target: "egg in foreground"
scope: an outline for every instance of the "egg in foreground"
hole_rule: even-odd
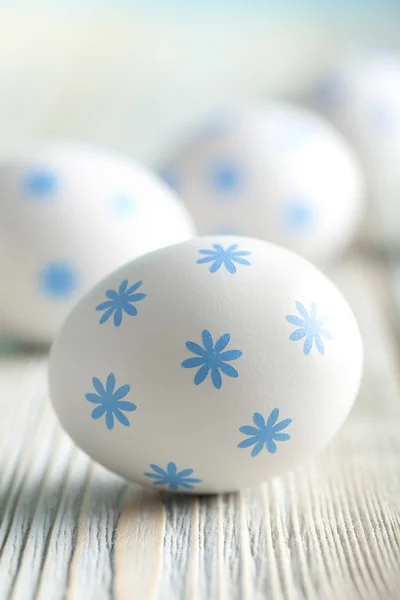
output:
[[[52,350],[49,371],[50,395],[61,425],[85,452],[108,468],[129,479],[162,490],[196,493],[227,492],[254,485],[280,474],[321,449],[342,425],[357,395],[362,368],[362,340],[353,313],[337,288],[310,263],[289,251],[262,241],[243,237],[215,236],[198,238],[145,255],[120,268],[93,288],[70,313]]]
[[[192,221],[176,195],[155,176],[136,163],[121,155],[105,152],[94,147],[76,142],[55,142],[41,145],[0,165],[0,276],[3,286],[0,301],[0,320],[6,323],[9,331],[28,341],[48,343],[52,340],[70,310],[81,296],[102,278],[122,264],[142,254],[163,246],[189,239],[194,233]]]
[[[356,232],[362,215],[364,195],[364,180],[357,157],[341,133],[335,130],[329,122],[309,110],[286,103],[276,102],[220,116],[180,148],[172,160],[168,159],[162,171],[163,177],[182,197],[192,215],[199,234],[214,234],[218,233],[248,235],[276,243],[304,255],[314,262],[321,262],[337,255],[349,244]]]

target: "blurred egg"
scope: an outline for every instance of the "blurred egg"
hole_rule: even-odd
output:
[[[46,343],[52,340],[69,311],[79,298],[98,281],[118,266],[146,252],[190,238],[193,234],[192,222],[187,212],[173,192],[142,167],[123,156],[105,152],[84,144],[70,142],[45,144],[0,165],[0,277],[3,284],[0,302],[0,320],[7,322],[8,329],[27,340]]]
[[[184,199],[200,234],[226,234],[249,235],[277,243],[293,250],[313,260],[321,261],[341,251],[353,236],[360,220],[364,190],[363,180],[357,158],[340,133],[319,116],[305,109],[282,103],[272,103],[266,106],[245,110],[220,118],[204,128],[203,132],[181,148],[180,152],[162,170],[162,176]]]
[[[376,53],[363,56],[358,55],[348,59],[332,68],[318,79],[312,87],[309,98],[314,107],[321,111],[357,145],[362,152],[369,150],[365,147],[377,140],[400,134],[400,59],[390,54],[382,53]]]
[[[91,290],[68,317],[51,353],[49,373],[50,395],[61,424],[78,445],[94,459],[126,478],[163,490],[196,493],[225,492],[256,485],[287,470],[323,447],[343,423],[357,394],[362,368],[362,342],[353,313],[336,287],[304,258],[278,246],[246,237],[212,236],[199,238],[150,253],[120,268]]]
[[[398,202],[400,194],[400,58],[388,52],[375,52],[355,55],[332,67],[315,82],[307,98],[309,103],[329,118],[347,137],[359,154],[366,175],[371,203],[371,230],[379,229],[375,217],[384,222],[386,234],[393,233],[397,239],[400,232],[398,221]]]

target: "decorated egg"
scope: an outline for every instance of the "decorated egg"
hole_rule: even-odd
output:
[[[49,387],[53,405],[63,427],[81,448],[101,464],[127,478],[160,490],[196,493],[226,492],[258,484],[285,471],[322,448],[342,425],[357,395],[362,367],[362,344],[356,320],[345,299],[333,284],[304,258],[273,244],[245,237],[212,236],[201,237],[147,254],[118,269],[93,288],[70,313],[53,347],[49,369]]]
[[[190,238],[194,231],[190,216],[172,191],[147,170],[123,156],[105,152],[84,144],[70,142],[45,144],[7,162],[0,163],[0,276],[2,283],[2,292],[0,300],[0,321],[5,322],[9,330],[21,337],[34,342],[49,342],[58,330],[67,314],[78,299],[98,281],[119,266],[146,252]]]
[[[400,171],[399,167],[400,147],[400,58],[385,51],[355,55],[331,68],[316,81],[308,96],[308,102],[329,118],[347,137],[359,154],[366,175],[371,203],[369,209],[370,213],[371,233],[382,230],[383,225],[386,236],[393,236],[397,241],[400,231],[397,215],[398,202],[400,195]]]
[[[219,117],[185,145],[162,170],[162,176],[182,196],[193,217],[199,233],[248,235],[271,241],[293,250],[315,261],[322,261],[341,251],[354,235],[361,217],[364,190],[363,179],[356,156],[343,137],[329,122],[308,110],[284,103],[272,103],[263,107],[258,107]]]

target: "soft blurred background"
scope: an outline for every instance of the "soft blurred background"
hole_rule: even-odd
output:
[[[288,2],[227,0],[223,2],[148,2],[124,0],[95,2],[91,1],[2,2],[0,6],[0,154],[6,154],[32,140],[72,137],[122,151],[156,169],[211,113],[273,96],[296,98],[304,94],[315,79],[329,71],[331,65],[359,51],[371,52],[400,51],[400,7],[397,1]],[[393,238],[393,218],[387,224]]]
[[[263,0],[248,2],[232,0],[222,2],[130,1],[26,1],[0,3],[0,148],[3,153],[29,138],[64,136],[78,137],[124,151],[152,165],[163,159],[167,150],[211,111],[273,94],[297,94],[333,61],[360,47],[400,49],[400,6],[397,1],[279,2]]]

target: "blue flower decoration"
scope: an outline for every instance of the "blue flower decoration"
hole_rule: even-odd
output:
[[[57,179],[54,174],[46,170],[37,170],[29,173],[25,176],[24,185],[25,190],[28,195],[37,199],[47,199],[55,193],[57,186]]]
[[[292,231],[301,233],[309,230],[314,221],[315,215],[310,203],[302,199],[296,199],[286,205],[285,216],[285,220]]]
[[[123,425],[129,427],[131,423],[122,411],[130,412],[136,410],[136,405],[130,402],[121,400],[130,392],[130,385],[124,385],[115,390],[116,379],[114,373],[110,373],[107,378],[105,388],[97,377],[93,377],[92,382],[97,394],[93,393],[86,394],[85,397],[89,402],[99,405],[91,412],[92,419],[98,419],[105,415],[105,419],[106,425],[109,430],[113,429],[114,425],[114,417]]]
[[[133,304],[144,299],[147,295],[143,293],[135,293],[144,282],[140,281],[137,282],[128,288],[128,280],[124,280],[119,287],[118,292],[113,290],[106,290],[106,297],[110,299],[95,307],[97,311],[105,311],[100,320],[100,324],[105,323],[114,313],[114,325],[118,328],[122,322],[123,312],[130,316],[136,316],[138,313],[137,309]]]
[[[213,190],[222,195],[227,195],[237,191],[242,185],[243,176],[240,168],[234,161],[218,161],[210,166],[210,183]]]
[[[254,445],[251,454],[252,458],[256,456],[263,450],[264,444],[267,451],[274,454],[277,450],[276,442],[288,441],[292,437],[286,433],[282,433],[282,430],[287,428],[292,421],[290,418],[285,419],[278,423],[279,413],[279,408],[274,408],[271,412],[266,422],[264,418],[260,413],[256,412],[253,416],[253,420],[255,427],[251,426],[246,426],[240,427],[239,431],[249,437],[238,444],[238,448],[246,448]]]
[[[167,466],[167,471],[154,464],[149,465],[154,472],[144,473],[144,475],[155,480],[152,484],[161,486],[165,485],[171,490],[175,490],[181,487],[187,489],[193,489],[194,485],[193,484],[199,483],[203,480],[196,478],[190,477],[194,471],[193,469],[185,469],[179,472],[178,472],[176,463],[170,462]]]
[[[237,378],[239,374],[236,369],[226,362],[236,360],[242,356],[241,350],[230,350],[222,352],[230,342],[230,335],[227,333],[221,336],[217,341],[214,347],[211,333],[207,330],[202,331],[202,339],[204,348],[198,344],[191,341],[186,341],[186,346],[188,350],[198,356],[187,359],[180,364],[185,368],[194,368],[199,367],[194,379],[195,386],[201,384],[207,377],[211,370],[211,377],[213,385],[216,389],[220,389],[222,385],[222,379],[220,371],[224,374],[233,378]]]
[[[212,274],[219,270],[222,265],[224,265],[228,272],[232,274],[236,273],[236,267],[234,263],[249,266],[252,264],[246,259],[242,257],[249,256],[252,252],[244,251],[237,251],[238,244],[234,244],[225,249],[219,244],[213,244],[214,250],[208,249],[202,249],[197,252],[205,256],[197,260],[197,264],[212,263],[209,270]]]
[[[41,271],[39,274],[39,285],[42,292],[51,298],[61,300],[69,299],[76,290],[78,286],[77,282],[78,278],[76,271],[66,263],[60,262],[49,262]]]
[[[322,338],[329,340],[333,339],[331,333],[323,328],[328,322],[328,318],[324,317],[317,319],[317,305],[312,301],[309,314],[301,302],[296,301],[295,305],[302,318],[296,315],[287,315],[286,320],[293,325],[299,327],[290,336],[290,340],[295,341],[305,338],[304,342],[303,351],[304,355],[310,354],[314,342],[319,354],[324,355],[324,344]]]

